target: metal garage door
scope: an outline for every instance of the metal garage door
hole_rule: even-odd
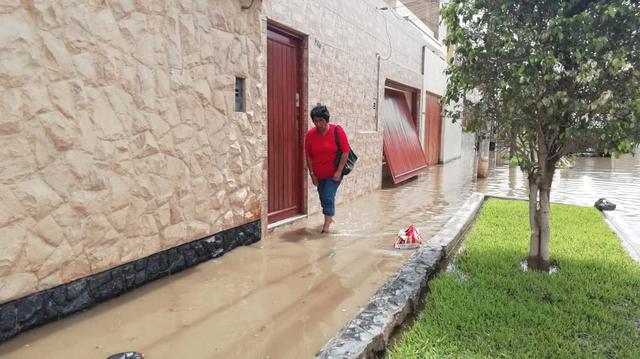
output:
[[[384,142],[383,146],[385,158],[386,158],[393,181],[396,184],[417,175],[427,167],[426,159],[418,137],[417,130],[411,118],[411,112],[407,103],[405,96],[402,92],[386,89],[383,115],[384,131]]]

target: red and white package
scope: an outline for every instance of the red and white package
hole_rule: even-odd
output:
[[[421,236],[419,231],[414,225],[410,225],[408,228],[400,230],[396,239],[395,246],[396,249],[412,249],[416,248],[420,246],[422,242]]]

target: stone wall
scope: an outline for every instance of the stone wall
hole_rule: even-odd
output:
[[[250,10],[242,10],[237,0],[153,0],[112,0],[23,1],[11,0],[0,2],[0,216],[0,303],[91,275],[218,232],[260,219],[266,134],[260,62],[264,61],[261,43],[260,0]],[[234,77],[247,78],[247,113],[234,113]]]
[[[377,101],[382,102],[385,80],[390,79],[422,90],[421,60],[424,42],[419,32],[412,25],[389,10],[376,9],[387,5],[381,0],[351,1],[329,0],[322,1],[306,0],[265,0],[264,5],[264,21],[273,21],[307,35],[308,91],[308,109],[320,101],[328,106],[332,113],[332,120],[345,128],[354,149],[359,157],[356,170],[344,180],[338,195],[338,202],[343,202],[381,187],[382,145],[382,135],[383,125],[376,115],[379,108]],[[315,189],[309,181],[308,193],[309,213],[320,209]],[[378,54],[380,58],[380,71],[378,75]],[[309,119],[308,127],[313,126]]]

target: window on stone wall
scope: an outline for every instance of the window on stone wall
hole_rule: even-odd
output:
[[[235,88],[235,111],[238,112],[245,112],[245,106],[246,102],[245,97],[245,79],[243,78],[236,77]]]

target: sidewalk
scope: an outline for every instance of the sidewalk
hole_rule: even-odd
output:
[[[473,189],[471,159],[465,157],[445,165],[433,167],[420,178],[393,189],[380,190],[338,207],[334,232],[327,235],[319,234],[322,215],[316,214],[290,225],[276,229],[261,241],[251,246],[239,248],[220,258],[201,264],[194,268],[158,281],[96,307],[91,310],[28,332],[0,346],[0,358],[105,358],[112,354],[125,351],[140,351],[148,358],[310,358],[346,323],[353,317],[384,282],[399,269],[412,252],[393,250],[393,241],[399,229],[414,223],[427,240],[441,228],[471,194]]]

